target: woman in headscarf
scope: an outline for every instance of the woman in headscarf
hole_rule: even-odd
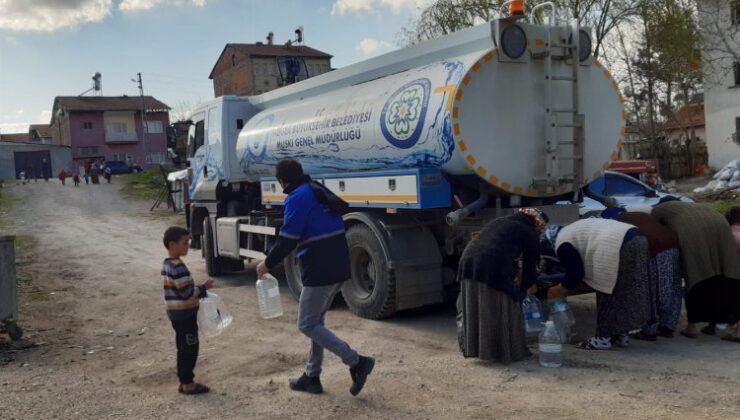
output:
[[[526,341],[526,334],[521,303],[529,288],[535,284],[539,259],[539,235],[547,225],[547,216],[535,208],[522,208],[512,215],[496,219],[488,223],[476,238],[467,245],[461,258],[458,271],[458,281],[462,284],[458,304],[458,319],[460,347],[465,357],[477,357],[482,360],[492,360],[506,364],[531,357]]]
[[[680,258],[684,276],[686,292],[685,297],[688,324],[681,334],[692,339],[700,335],[696,323],[701,322],[734,324],[740,320],[740,255],[727,222],[719,213],[700,204],[677,201],[668,201],[656,205],[651,212],[657,220],[678,234],[681,252]],[[740,342],[740,322],[733,332],[722,338],[729,341]]]
[[[548,299],[554,299],[566,296],[583,282],[596,291],[597,311],[597,327],[596,334],[580,343],[577,347],[592,350],[608,350],[614,344],[624,347],[630,343],[627,334],[631,331],[642,327],[654,317],[649,290],[648,267],[648,246],[647,241],[637,228],[628,224],[608,219],[591,218],[580,220],[562,228],[557,236],[555,246],[557,255],[566,272],[561,284],[548,288]]]
[[[649,265],[650,290],[652,298],[652,303],[656,306],[657,317],[655,321],[643,327],[641,332],[633,336],[636,338],[654,342],[658,335],[668,338],[672,338],[680,317],[683,294],[679,260],[679,243],[678,236],[670,229],[661,224],[650,214],[639,212],[627,212],[622,208],[609,208],[602,213],[602,217],[613,219],[636,226],[647,239],[650,258]]]

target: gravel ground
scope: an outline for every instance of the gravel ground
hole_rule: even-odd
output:
[[[347,370],[334,356],[327,356],[322,380],[326,394],[317,396],[297,394],[287,389],[287,378],[301,373],[309,342],[295,329],[296,305],[283,286],[284,316],[273,321],[258,318],[253,271],[217,277],[217,292],[235,317],[232,326],[217,339],[202,339],[196,378],[212,387],[213,393],[192,398],[176,393],[174,334],[164,313],[159,272],[164,252],[160,234],[175,220],[169,216],[153,217],[148,211],[150,203],[122,197],[115,183],[75,187],[52,182],[27,185],[5,185],[20,200],[7,216],[13,221],[12,233],[32,234],[36,241],[32,252],[19,261],[19,277],[24,281],[21,320],[27,342],[39,345],[25,350],[12,350],[6,336],[0,337],[0,419],[204,418],[317,419],[376,418],[390,419],[509,418],[740,418],[740,346],[711,337],[663,339],[655,343],[633,342],[630,348],[604,352],[588,352],[567,347],[562,369],[541,369],[535,359],[505,366],[464,359],[457,349],[454,313],[448,305],[404,313],[389,321],[372,321],[356,318],[344,307],[329,312],[327,324],[354,347],[377,358],[376,368],[359,397],[349,395],[350,378]],[[571,298],[580,337],[594,329],[595,304],[593,296]],[[204,266],[197,251],[185,259],[196,279],[205,279]]]

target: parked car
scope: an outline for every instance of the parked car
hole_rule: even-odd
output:
[[[657,204],[661,198],[671,195],[683,201],[694,202],[691,198],[682,195],[659,191],[631,176],[619,172],[605,171],[604,175],[596,179],[584,188],[584,195],[583,202],[579,204],[581,217],[590,217],[597,216],[607,207],[606,202],[610,206],[616,206],[623,207],[629,211],[650,212],[653,206]]]
[[[123,161],[107,161],[104,166],[111,169],[111,174],[118,174],[137,173],[142,171],[142,168],[138,165],[129,165]]]

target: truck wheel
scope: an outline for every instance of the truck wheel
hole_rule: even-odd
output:
[[[296,252],[294,249],[283,261],[286,279],[287,284],[291,294],[297,302],[298,301],[303,288],[301,276],[301,265],[295,256]]]
[[[6,330],[9,336],[12,341],[17,341],[21,339],[23,334],[23,332],[21,328],[14,322],[9,322],[11,323],[6,324]]]
[[[349,249],[352,278],[344,283],[342,287],[342,294],[348,306],[352,312],[361,317],[371,319],[380,319],[394,315],[396,311],[395,294],[395,280],[391,274],[379,240],[373,232],[365,225],[356,225],[349,228],[346,233]]]
[[[203,257],[205,258],[206,271],[209,276],[219,276],[222,272],[219,258],[215,256],[215,245],[213,242],[213,233],[210,218],[206,218],[203,223],[202,248]]]

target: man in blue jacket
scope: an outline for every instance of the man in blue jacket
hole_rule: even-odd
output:
[[[323,392],[320,377],[324,348],[335,354],[350,368],[350,374],[353,382],[350,391],[352,395],[358,395],[375,364],[374,358],[360,355],[324,325],[325,314],[343,282],[351,277],[349,254],[341,211],[348,206],[322,185],[315,182],[305,175],[299,162],[292,159],[283,159],[276,165],[276,177],[287,196],[284,209],[284,221],[277,239],[266,259],[257,266],[257,277],[262,277],[277,265],[297,247],[296,257],[301,260],[303,289],[299,301],[298,326],[300,331],[312,340],[308,363],[302,376],[289,382],[290,389],[317,394]]]

